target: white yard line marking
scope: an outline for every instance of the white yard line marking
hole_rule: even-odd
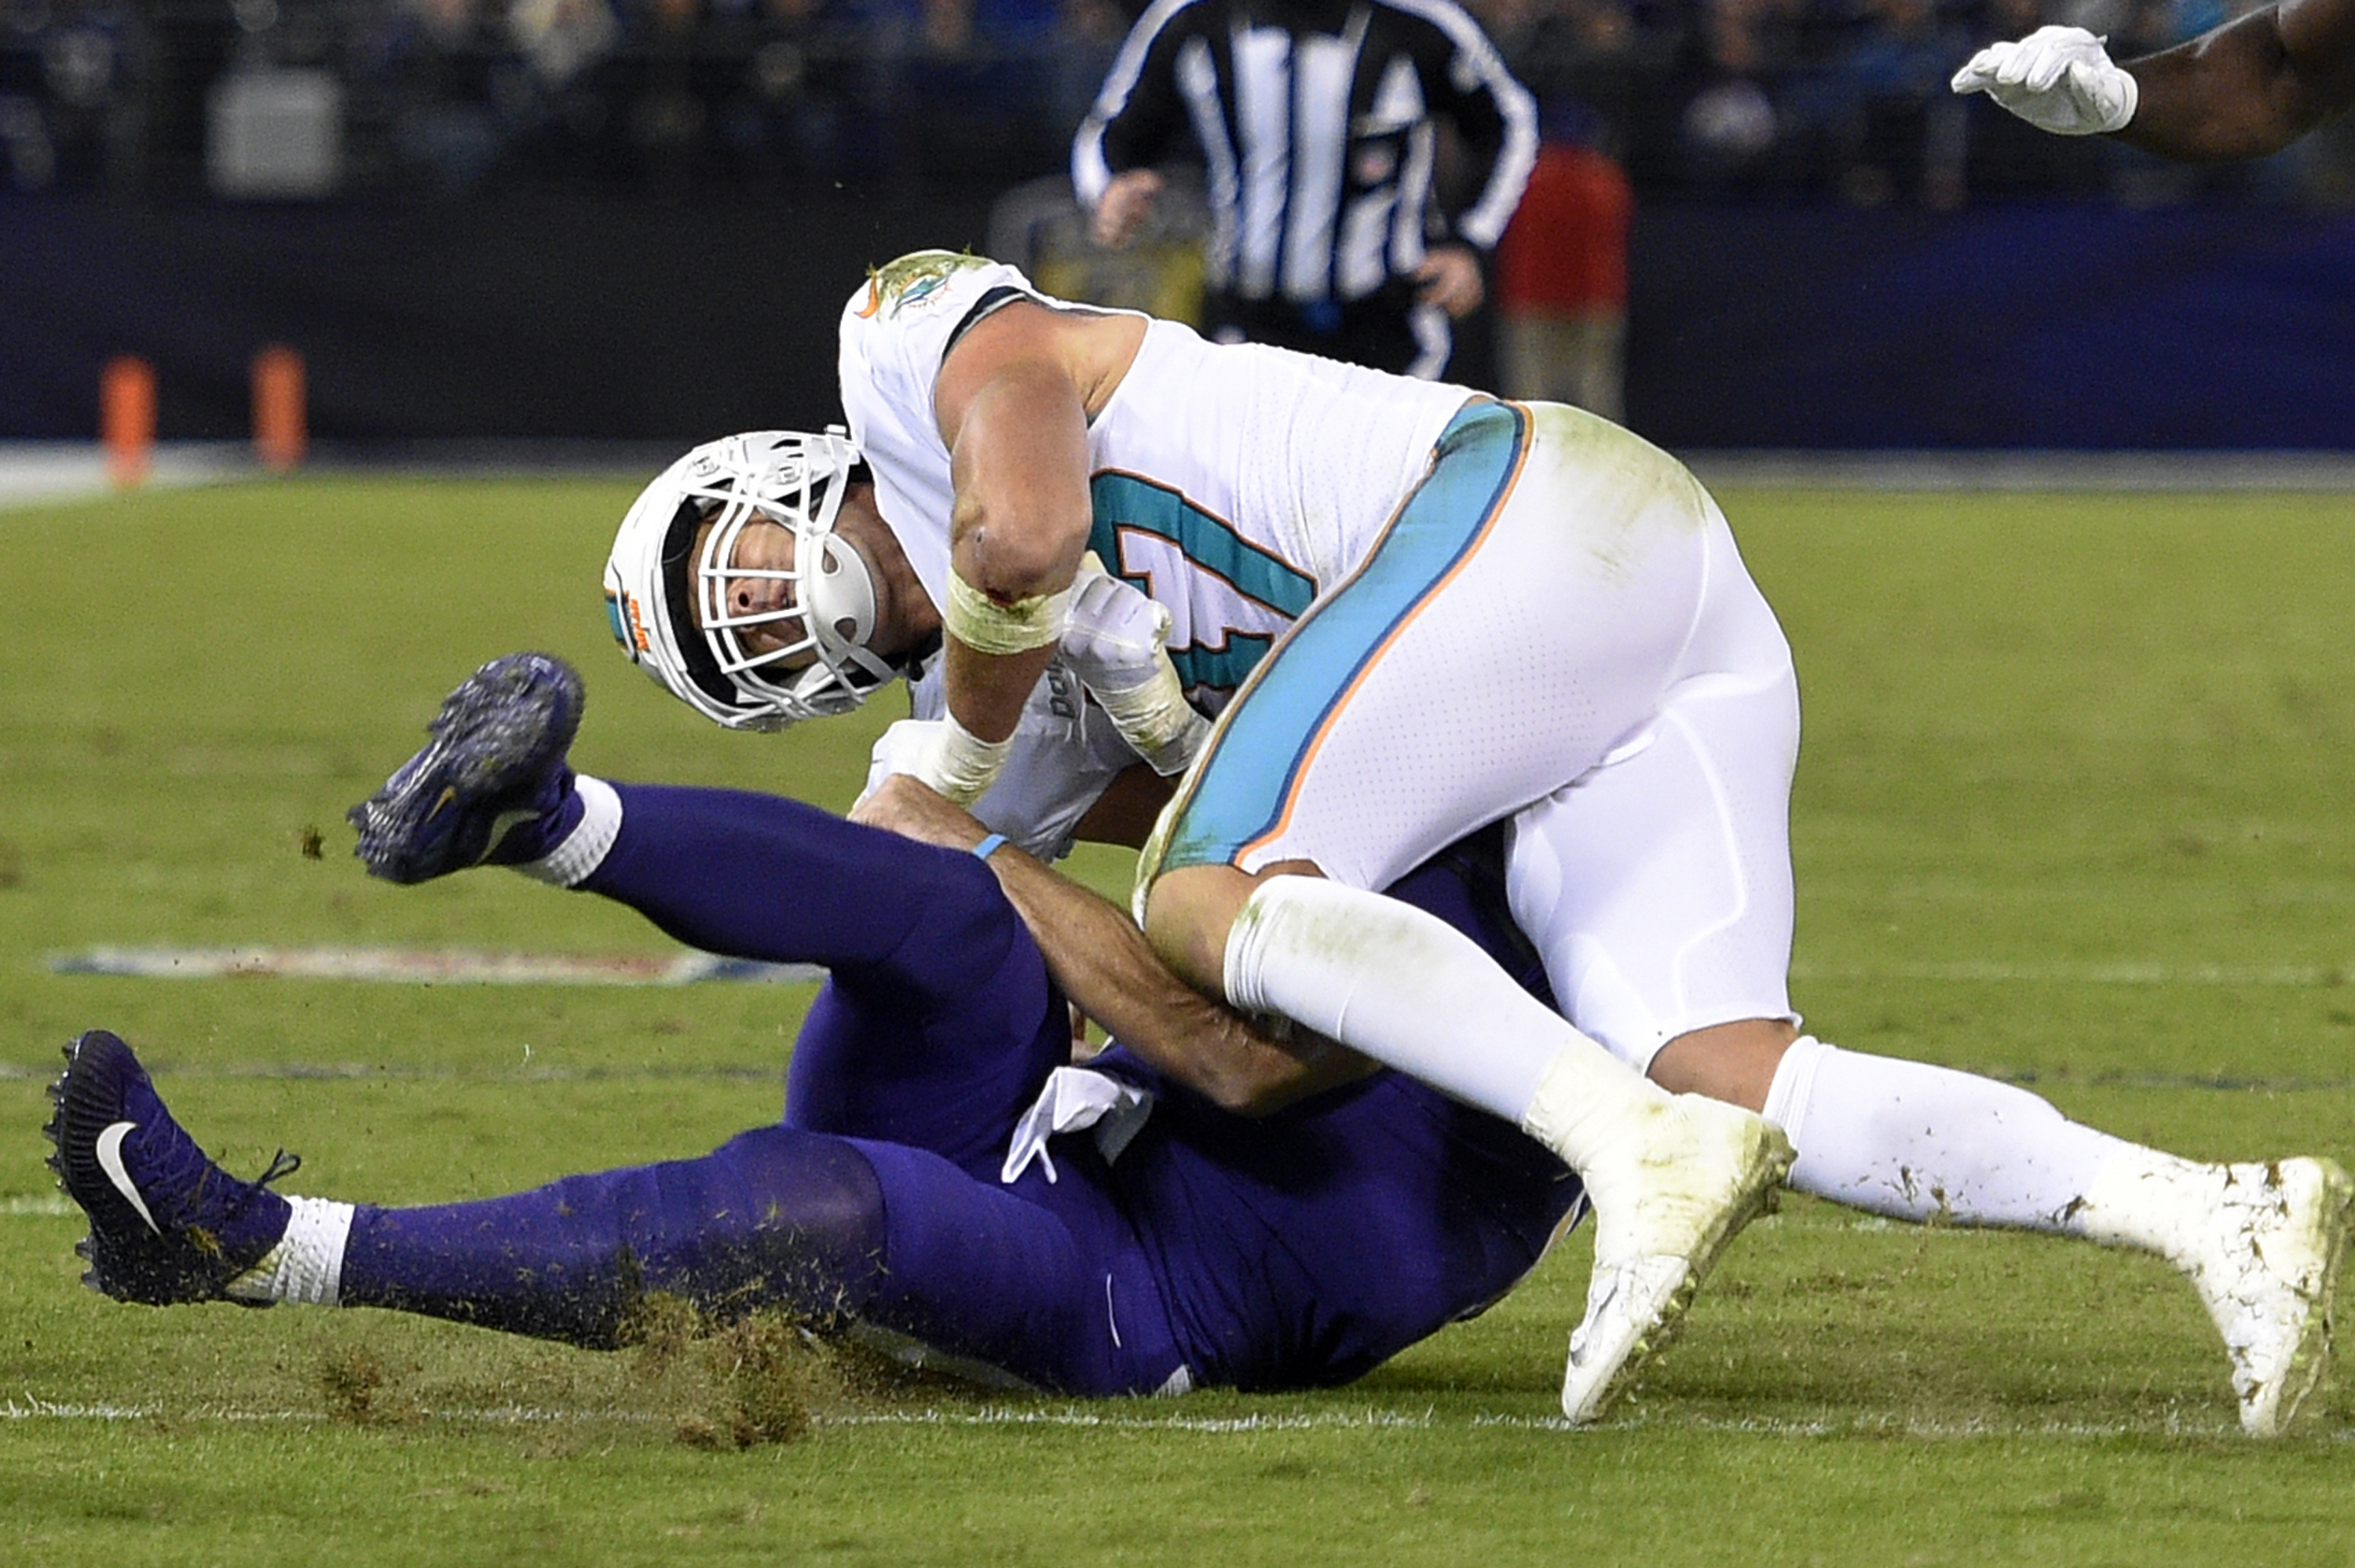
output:
[[[696,953],[665,955],[607,955],[363,947],[287,948],[262,946],[214,948],[108,946],[45,956],[51,972],[174,979],[273,977],[428,984],[679,985],[715,981],[805,983],[824,977],[823,969],[807,964],[765,964]]]
[[[821,967],[805,964],[766,964],[693,953],[666,955],[543,954],[467,950],[269,946],[192,947],[109,945],[44,955],[51,972],[173,979],[278,977],[373,982],[646,986],[729,981],[805,983],[824,977]],[[2131,959],[2035,963],[1965,959],[1885,963],[1796,962],[1790,970],[1793,980],[1836,982],[1998,983],[2317,988],[2355,985],[2355,963],[2274,965],[2179,964]]]
[[[166,1057],[147,1065],[155,1076],[179,1079],[359,1082],[492,1082],[523,1083],[576,1083],[697,1081],[773,1083],[783,1080],[785,1054],[781,1051],[774,1064],[715,1063],[575,1068],[534,1065],[503,1069],[436,1065],[284,1062],[176,1063]],[[54,1061],[27,1064],[0,1061],[0,1081],[57,1078],[59,1069]]]
[[[112,483],[106,449],[95,442],[0,442],[0,510],[93,499],[128,493]],[[140,488],[159,489],[218,483],[260,473],[250,445],[243,443],[176,442],[157,443],[153,450],[148,475]]]

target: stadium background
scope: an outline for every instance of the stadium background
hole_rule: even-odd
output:
[[[1107,0],[5,0],[0,6],[0,439],[72,441],[94,434],[102,363],[133,352],[155,364],[165,440],[233,440],[247,430],[250,357],[265,342],[292,345],[308,362],[311,435],[325,448],[390,451],[406,442],[596,440],[680,443],[731,428],[822,423],[831,413],[832,316],[865,266],[921,244],[986,249],[1116,298],[1144,285],[1077,242],[1061,177],[1069,136],[1128,17]],[[2213,0],[1482,0],[1476,6],[1544,105],[1549,134],[1596,146],[1625,167],[1637,197],[1629,249],[1628,423],[1673,449],[2331,449],[2355,446],[2354,133],[2334,129],[2267,163],[2223,171],[2174,168],[2115,145],[2045,138],[1943,82],[1976,43],[2052,19],[2086,20],[2130,48],[2189,35],[2222,16]],[[1492,383],[1487,319],[1466,332],[1457,378]]]

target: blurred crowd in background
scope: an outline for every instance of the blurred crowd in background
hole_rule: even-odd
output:
[[[0,0],[0,191],[264,197],[455,194],[542,183],[680,191],[826,183],[877,189],[981,182],[1003,187],[1064,170],[1071,137],[1142,0]],[[2055,195],[2144,206],[2202,198],[2330,207],[2355,205],[2355,137],[2336,127],[2275,160],[2221,170],[2161,165],[2102,140],[2048,137],[1945,84],[1976,46],[2059,20],[2106,34],[2120,59],[2161,48],[2225,20],[2231,0],[1468,0],[1517,73],[1540,98],[1547,136],[1614,160],[1638,194],[1815,198],[1951,209],[1976,200]]]

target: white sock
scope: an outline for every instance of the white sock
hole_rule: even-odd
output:
[[[283,1236],[256,1264],[229,1283],[224,1292],[235,1299],[257,1302],[292,1302],[332,1306],[338,1304],[341,1266],[356,1208],[350,1204],[289,1195],[293,1211]]]
[[[583,806],[582,817],[556,847],[540,859],[514,867],[527,876],[567,889],[577,885],[597,869],[615,842],[623,815],[620,798],[612,785],[600,778],[576,772],[573,787]]]
[[[2174,1220],[2191,1184],[2221,1180],[2221,1169],[2142,1147],[2068,1119],[2049,1102],[2030,1091],[1953,1069],[1845,1051],[1804,1036],[1785,1052],[1770,1090],[1764,1114],[1786,1131],[1799,1151],[1788,1185],[1800,1191],[1895,1219],[2032,1230],[2155,1251],[2180,1262]]]
[[[1435,917],[1390,898],[1305,876],[1279,876],[1259,883],[1230,933],[1224,955],[1224,987],[1238,1008],[1285,1016],[1471,1104],[1526,1127],[1578,1168],[1631,1104],[1660,1103],[1665,1093],[1521,989],[1478,945]]]

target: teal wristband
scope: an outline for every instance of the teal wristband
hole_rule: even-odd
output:
[[[1007,842],[1007,836],[1001,833],[991,833],[971,848],[971,853],[976,858],[986,860],[999,848]]]

